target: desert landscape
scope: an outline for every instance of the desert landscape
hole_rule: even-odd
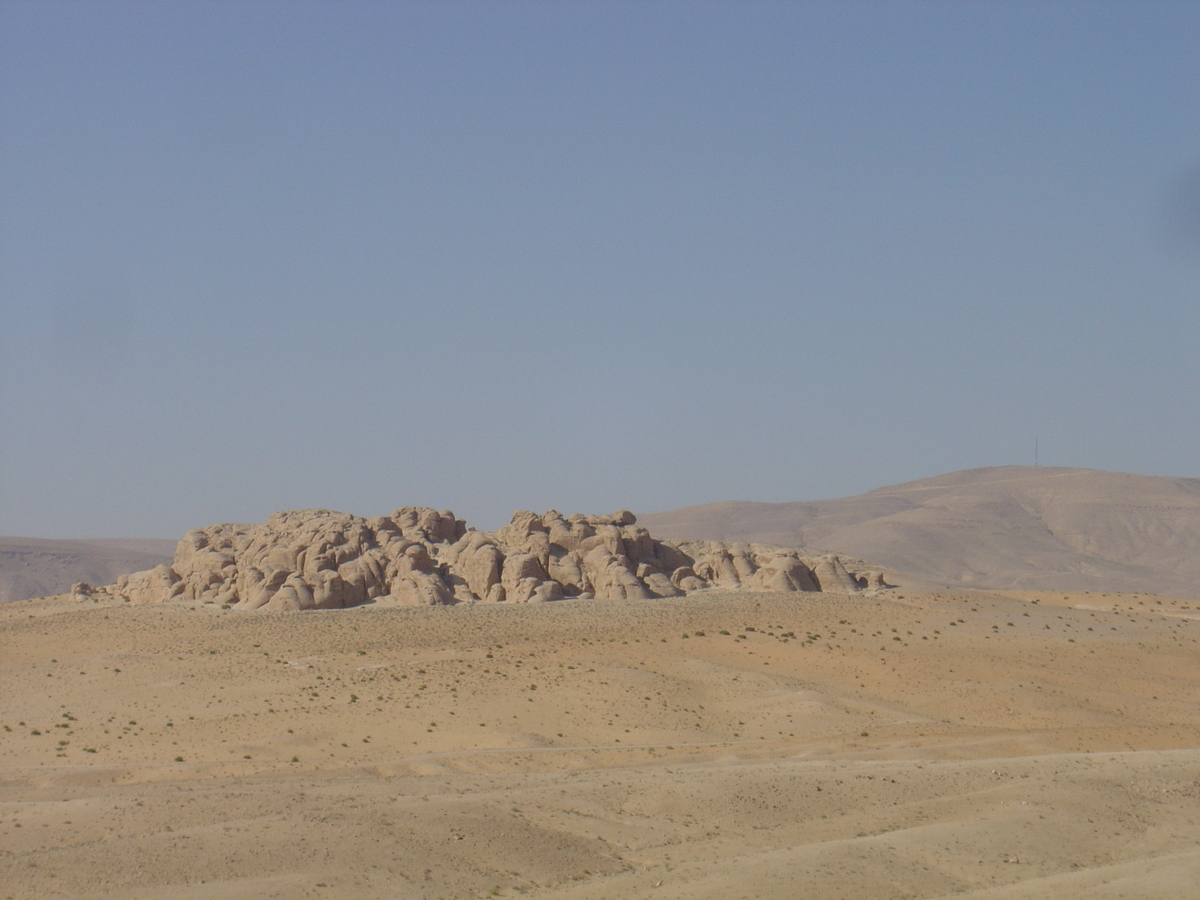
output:
[[[176,542],[162,539],[126,540],[59,540],[0,536],[0,603],[68,592],[74,583],[106,584],[122,574],[143,570],[171,562]]]
[[[641,516],[641,522],[659,537],[759,542],[797,547],[827,547],[903,571],[906,576],[945,586],[1143,592],[1193,597],[1200,596],[1200,479],[1146,476],[1078,468],[1038,466],[1001,466],[968,470],[877,489],[858,496],[820,501],[768,503],[724,502]]]
[[[1200,895],[1200,437],[1200,262],[1200,2],[487,2],[0,0],[0,900],[1042,900],[1196,900]]]
[[[499,533],[473,532],[434,511],[416,511],[392,532],[382,518],[339,545],[328,540],[329,517],[288,514],[265,526],[212,526],[182,540],[170,573],[1,605],[0,897],[255,897],[872,898],[1191,897],[1200,878],[1200,601],[1194,596],[1063,588],[941,586],[845,557],[846,580],[816,585],[819,556],[744,544],[675,544],[647,536],[631,515],[568,518],[520,514]],[[384,578],[351,608],[294,609],[311,582],[340,597],[329,558],[353,575],[378,545]],[[491,584],[517,586],[508,602],[484,602],[463,574],[463,546],[503,550]],[[270,528],[311,541],[273,558],[257,542]],[[662,581],[652,577],[682,545],[692,554]],[[233,577],[271,557],[285,574]],[[782,565],[794,578],[790,590],[769,586]],[[573,552],[579,581],[562,590],[563,578]],[[445,540],[412,540],[421,521]],[[567,552],[571,532],[585,546]]]

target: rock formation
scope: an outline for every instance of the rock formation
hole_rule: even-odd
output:
[[[140,604],[174,600],[220,604],[242,609],[290,610],[347,608],[369,603],[411,606],[477,602],[547,602],[567,597],[613,599],[671,597],[714,587],[763,591],[854,591],[883,588],[882,573],[832,555],[809,558],[794,550],[760,544],[656,541],[627,510],[608,516],[515,513],[510,523],[493,533],[475,531],[450,512],[404,506],[390,515],[367,519],[323,509],[276,513],[263,525],[220,524],[189,532],[178,544],[172,564],[120,577],[105,589],[78,587],[76,595],[93,597],[102,592]]]

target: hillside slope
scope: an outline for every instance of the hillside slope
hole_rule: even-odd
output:
[[[666,540],[697,539],[758,542],[830,550],[855,556],[931,581],[968,587],[1135,591],[1200,597],[1200,479],[1141,476],[1084,469],[1010,466],[969,470],[878,489],[853,497],[823,501],[776,503],[724,502],[640,516],[642,523]]]
[[[119,575],[171,562],[176,541],[151,539],[132,539],[60,540],[18,537],[0,537],[0,603],[66,592],[77,582],[87,582],[96,585],[108,584]]]

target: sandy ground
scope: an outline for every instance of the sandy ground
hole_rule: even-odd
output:
[[[576,601],[524,607],[467,607],[268,614],[185,606],[137,607],[48,599],[0,606],[0,898],[484,897],[653,898],[1192,898],[1200,877],[1200,602],[1139,595],[1008,592],[912,595],[901,589],[879,597],[710,593],[669,601]]]

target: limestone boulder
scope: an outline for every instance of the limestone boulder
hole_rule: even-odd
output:
[[[661,598],[682,596],[687,592],[672,582],[670,578],[661,572],[649,572],[641,581],[652,595]]]
[[[455,601],[451,587],[443,580],[432,573],[414,571],[406,575],[394,579],[391,584],[391,591],[387,598],[398,605],[407,606],[423,606],[450,605]]]
[[[505,558],[501,579],[505,592],[506,601],[512,603],[529,602],[535,595],[540,587],[549,577],[538,556],[527,552],[512,553]],[[561,598],[561,585],[559,585],[559,595]]]
[[[629,568],[625,558],[612,552],[604,545],[592,548],[582,559],[583,567],[592,586],[592,593],[598,599],[646,599],[653,595]]]
[[[584,571],[580,554],[576,551],[564,552],[553,548],[548,560],[547,573],[550,579],[559,583],[562,587],[565,596],[575,596],[591,590],[591,584]]]
[[[806,592],[820,590],[810,568],[796,556],[784,554],[768,559],[747,582],[748,588],[765,591]]]
[[[742,543],[657,541],[627,510],[601,516],[517,511],[508,524],[492,534],[470,529],[449,510],[402,506],[390,514],[367,519],[327,510],[295,510],[273,514],[263,525],[219,524],[188,532],[178,544],[172,565],[124,576],[106,588],[90,590],[79,584],[74,593],[79,597],[116,596],[137,604],[179,601],[272,610],[340,609],[371,603],[402,605],[551,602],[566,597],[626,600],[673,597],[704,589],[798,592],[880,590],[888,587],[879,571],[828,553],[813,559],[788,548]]]
[[[479,532],[469,532],[457,541],[445,554],[448,565],[465,586],[468,593],[475,599],[485,599],[493,586],[501,582],[504,564],[504,554],[489,536]]]
[[[817,559],[813,568],[813,574],[822,592],[855,593],[861,590],[859,583],[847,570],[841,559],[835,555],[826,555]]]
[[[741,586],[741,575],[728,546],[707,541],[694,561],[692,567],[696,576],[710,585],[729,588],[736,588]]]
[[[867,569],[855,577],[857,581],[868,590],[873,591],[879,591],[887,589],[892,586],[886,582],[883,571],[876,569]]]
[[[106,589],[109,594],[137,605],[160,603],[179,597],[183,587],[181,579],[171,566],[160,565],[148,570],[119,577],[114,584]]]
[[[542,517],[532,512],[522,510],[514,513],[511,521],[496,532],[497,542],[517,553],[533,554],[542,560],[549,551],[550,535]]]

